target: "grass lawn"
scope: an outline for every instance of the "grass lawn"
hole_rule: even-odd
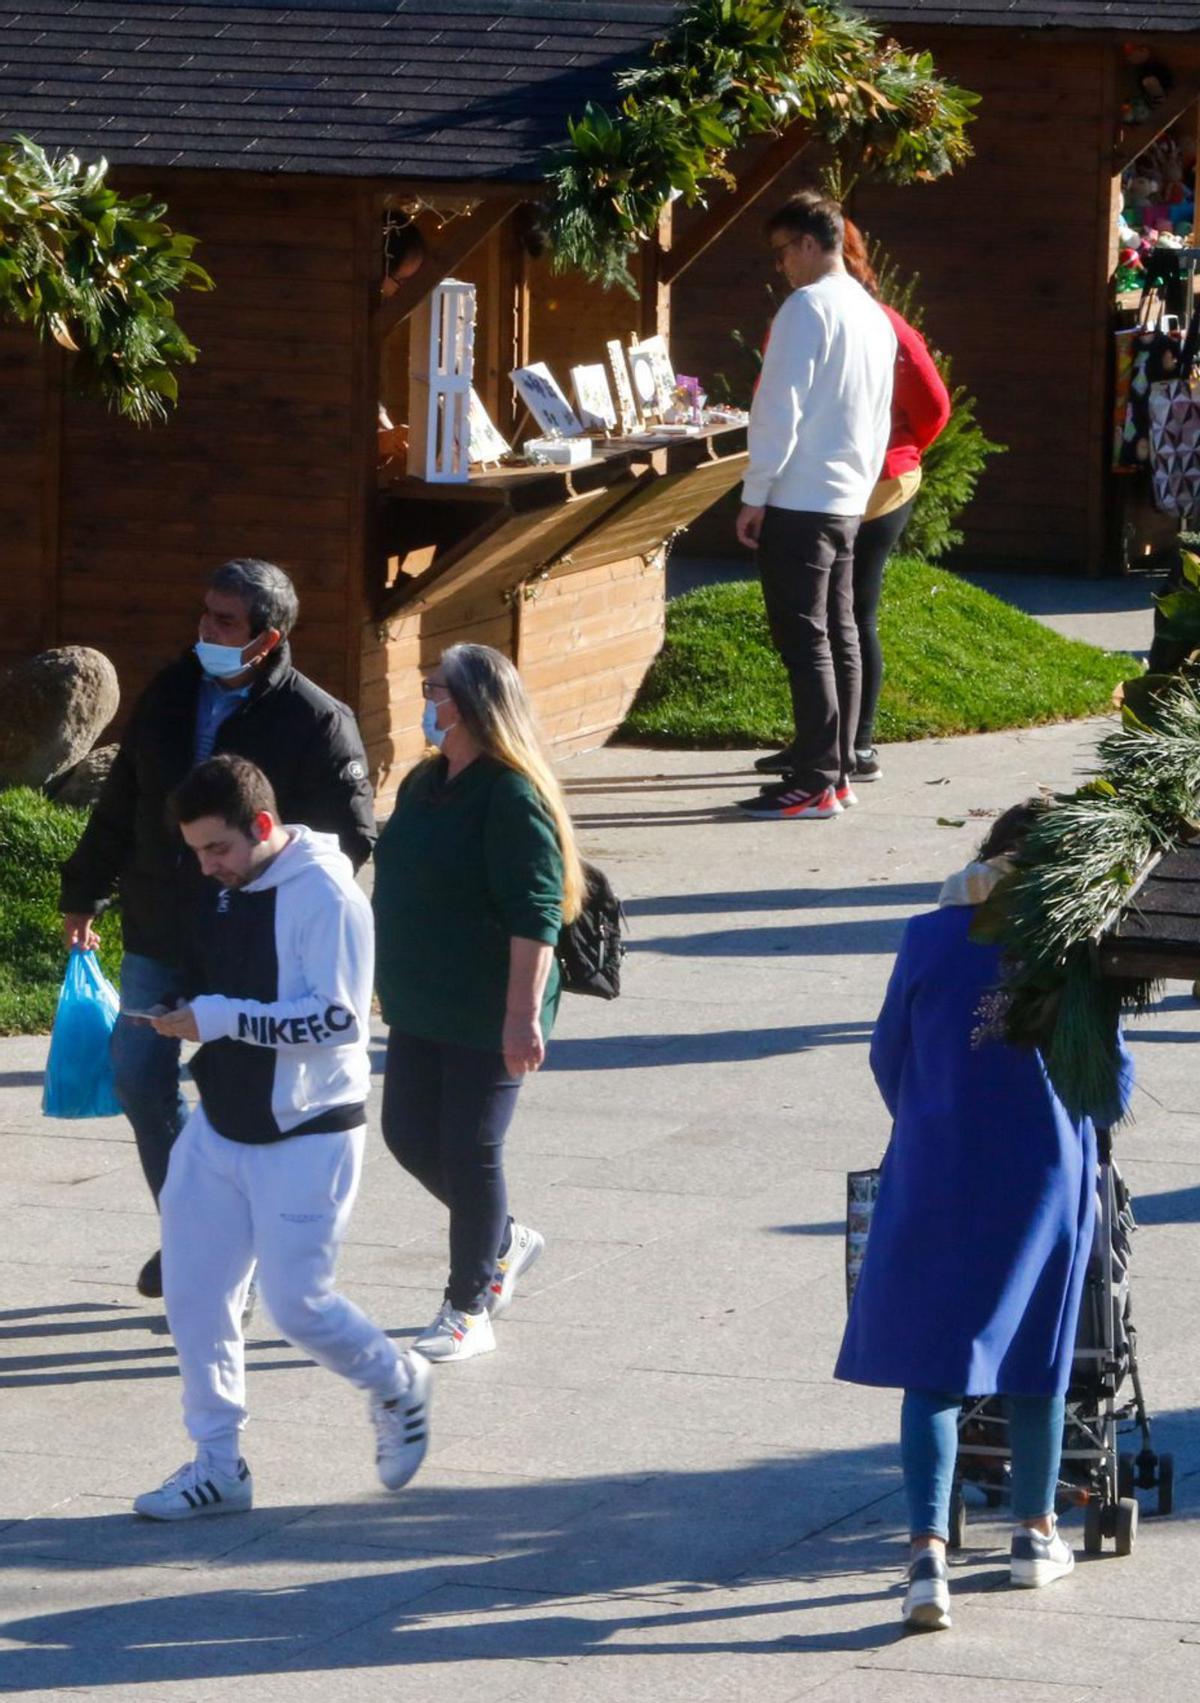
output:
[[[880,619],[886,674],[875,734],[883,742],[976,732],[1067,720],[1106,710],[1115,684],[1142,671],[1134,658],[1065,639],[1004,602],[917,557],[900,556],[889,564]],[[783,744],[791,735],[790,702],[782,667],[768,636],[760,587],[754,580],[703,587],[668,605],[666,640],[618,737],[628,741],[706,747]]]
[[[40,1033],[50,1030],[66,962],[59,911],[59,866],[76,846],[86,820],[86,812],[57,806],[29,788],[0,791],[0,1035]],[[115,914],[101,920],[101,962],[107,976],[115,983],[121,955],[119,925]]]

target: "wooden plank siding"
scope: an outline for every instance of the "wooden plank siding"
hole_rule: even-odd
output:
[[[181,374],[181,404],[168,424],[146,429],[118,421],[95,404],[69,399],[63,411],[58,640],[99,644],[119,668],[124,708],[164,660],[192,640],[205,575],[219,562],[235,556],[259,556],[279,563],[295,580],[302,608],[292,647],[297,665],[338,698],[354,698],[358,647],[348,645],[352,607],[357,618],[363,540],[364,443],[374,439],[374,404],[364,380],[366,297],[360,262],[362,190],[344,183],[287,184],[239,176],[234,196],[227,177],[174,171],[157,178],[118,173],[123,189],[150,189],[168,202],[172,223],[201,239],[197,255],[218,283],[213,294],[185,293],[178,305],[180,320],[201,351],[199,362]]]
[[[1100,37],[1042,39],[1013,32],[928,27],[919,36],[945,75],[984,97],[971,135],[977,153],[964,169],[937,183],[900,188],[860,183],[852,198],[852,214],[906,272],[920,273],[918,293],[929,341],[953,355],[953,378],[977,396],[979,423],[1010,452],[992,461],[963,522],[969,560],[999,566],[1097,571],[1103,564],[1102,517],[1109,325],[1098,282],[1108,251],[1104,188],[1110,177],[1115,124],[1113,62],[1120,43]],[[760,219],[789,193],[814,181],[815,161],[804,159],[675,284],[673,352],[678,367],[710,373],[739,361],[729,333],[739,327],[750,342],[760,341],[773,310],[766,286],[781,288],[764,252]]]
[[[0,329],[0,531],[3,571],[0,575],[0,664],[54,644],[57,636],[56,586],[58,542],[58,488],[61,422],[60,363],[55,351],[43,348],[26,327],[7,325]]]

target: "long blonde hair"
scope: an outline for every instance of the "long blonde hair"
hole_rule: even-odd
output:
[[[586,894],[586,882],[572,823],[562,791],[540,737],[520,676],[511,661],[495,648],[478,644],[458,643],[443,651],[440,664],[448,689],[466,729],[484,753],[526,777],[553,820],[563,861],[563,918],[569,923],[579,916]]]

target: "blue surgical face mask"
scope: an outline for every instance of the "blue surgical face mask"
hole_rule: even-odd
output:
[[[243,672],[247,665],[243,660],[243,648],[212,643],[201,639],[194,646],[194,651],[205,674],[214,679],[228,678]]]
[[[433,700],[427,699],[424,704],[422,719],[422,730],[427,742],[441,750],[448,733],[458,724],[454,722],[449,729],[438,726],[437,718],[439,706]]]

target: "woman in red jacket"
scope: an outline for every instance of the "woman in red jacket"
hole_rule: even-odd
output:
[[[948,423],[952,401],[920,333],[884,302],[878,302],[894,328],[898,346],[893,395],[891,435],[884,466],[857,535],[853,570],[855,614],[862,658],[862,700],[855,741],[855,778],[861,781],[877,781],[882,773],[874,745],[874,722],[883,676],[883,658],[876,624],[886,562],[905,529],[921,480],[921,456]],[[878,300],[878,280],[869,260],[861,231],[846,218],[843,253],[846,270]]]

